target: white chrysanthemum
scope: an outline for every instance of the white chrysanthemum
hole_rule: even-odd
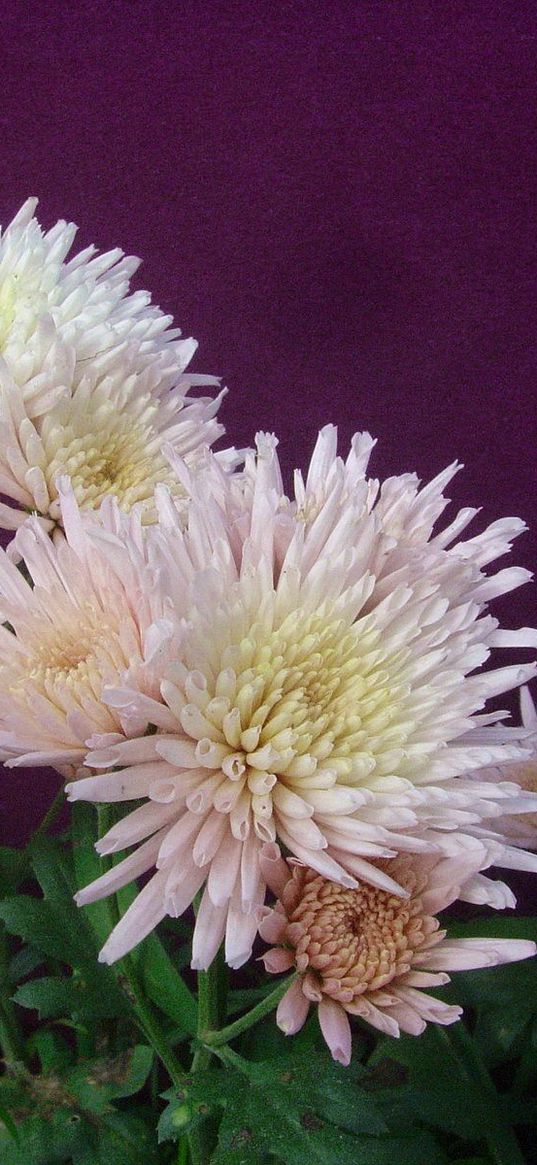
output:
[[[156,358],[183,371],[197,347],[193,339],[180,339],[180,330],[171,328],[173,320],[150,302],[150,295],[144,290],[129,293],[130,279],[139,266],[139,258],[125,257],[119,247],[100,256],[93,245],[67,260],[77,229],[75,225],[61,220],[45,233],[34,216],[38,199],[29,197],[0,237],[0,352],[13,378],[21,389],[38,374],[54,368],[54,335],[75,350],[76,382],[85,369],[85,363],[98,357],[103,365],[116,345],[130,339],[140,345],[140,367]],[[47,319],[54,323],[54,329],[47,328]]]
[[[523,687],[520,693],[521,717],[524,730],[521,741],[527,753],[525,759],[509,763],[500,767],[485,768],[475,774],[475,779],[500,782],[514,781],[527,793],[535,794],[537,801],[537,710],[527,687]],[[527,813],[523,800],[521,807],[523,812],[518,812],[516,802],[509,805],[509,813],[496,820],[486,823],[475,830],[476,836],[485,837],[489,844],[493,842],[505,846],[525,847],[530,850],[537,850],[537,812]],[[481,884],[479,879],[466,887],[466,899],[470,901],[481,902]],[[515,853],[515,866],[520,869],[520,864]],[[513,905],[514,901],[509,900],[505,905]]]
[[[93,364],[76,384],[74,350],[62,347],[54,372],[32,396],[32,418],[17,386],[0,362],[0,491],[8,501],[0,505],[0,525],[11,530],[19,527],[31,511],[43,519],[45,528],[50,530],[61,517],[57,481],[60,475],[69,475],[80,508],[95,509],[109,494],[114,494],[123,510],[141,502],[145,522],[154,519],[154,489],[157,482],[165,482],[174,496],[184,496],[184,490],[165,453],[174,451],[191,464],[225,431],[215,418],[222,396],[189,398],[177,373],[162,371],[157,361],[140,369],[138,345],[128,343],[117,348],[113,366],[102,372]]]
[[[102,854],[145,843],[78,897],[90,902],[155,864],[158,869],[108,940],[101,956],[111,962],[135,944],[167,913],[179,915],[206,882],[194,935],[193,965],[206,968],[225,933],[227,961],[237,966],[248,957],[265,888],[258,857],[263,843],[279,838],[293,855],[326,878],[352,888],[357,878],[398,893],[397,883],[375,862],[401,851],[442,848],[447,831],[466,832],[524,799],[516,784],[470,781],[464,774],[481,766],[524,757],[515,731],[495,726],[499,714],[479,715],[486,699],[525,681],[534,671],[533,664],[476,672],[496,646],[537,645],[536,631],[504,632],[485,611],[488,600],[524,582],[529,573],[514,567],[487,578],[482,565],[505,553],[523,523],[509,518],[467,542],[455,542],[473,512],[464,510],[446,531],[432,535],[433,525],[447,503],[442,491],[455,466],[420,491],[416,477],[401,477],[380,485],[365,478],[371,438],[358,435],[345,464],[336,455],[336,432],[330,426],[321,432],[305,485],[297,474],[294,503],[283,495],[274,439],[261,437],[241,479],[225,478],[214,461],[192,483],[186,530],[162,489],[158,491],[159,524],[148,529],[144,548],[170,604],[170,616],[182,638],[160,646],[161,696],[175,729],[123,743],[113,738],[87,755],[87,765],[111,771],[79,781],[68,790],[72,799],[145,802],[106,835],[98,845]],[[111,706],[141,716],[136,685],[124,684],[104,693]],[[112,570],[121,573],[126,548],[140,546],[127,531],[102,546]],[[491,842],[495,857],[503,858],[503,847]]]
[[[73,776],[85,758],[88,739],[99,733],[116,734],[116,740],[145,731],[148,717],[161,728],[176,724],[160,700],[159,635],[169,640],[171,627],[164,617],[162,596],[143,560],[126,556],[121,573],[112,572],[94,539],[89,540],[80,521],[75,522],[65,536],[53,543],[35,518],[30,518],[18,536],[31,584],[26,580],[4,551],[0,551],[0,635],[0,759],[10,765],[53,765],[65,776]],[[141,715],[135,718],[103,701],[103,687],[128,680],[139,692]],[[113,531],[113,503],[104,504],[100,520]],[[149,573],[145,585],[141,585],[140,574]]]
[[[0,525],[15,530],[31,511],[39,515],[50,530],[60,515],[56,479],[61,473],[70,475],[80,506],[94,509],[108,493],[114,493],[125,510],[143,501],[145,521],[153,519],[153,493],[156,482],[166,482],[175,495],[183,493],[165,455],[168,448],[191,462],[224,431],[215,418],[222,396],[189,398],[190,388],[218,384],[217,377],[185,374],[184,369],[196,348],[194,340],[179,340],[180,331],[170,329],[171,317],[164,316],[145,292],[129,293],[129,279],[139,261],[124,258],[118,249],[98,258],[92,246],[70,261],[65,260],[77,228],[62,221],[45,234],[33,216],[36,200],[29,199],[0,240],[0,491],[8,501],[0,506]],[[234,464],[234,450],[227,457]]]

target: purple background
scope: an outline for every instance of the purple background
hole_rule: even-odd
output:
[[[513,512],[536,524],[534,483],[536,336],[536,10],[533,4],[348,2],[134,3],[12,4],[2,12],[1,221],[6,223],[29,192],[40,196],[39,217],[47,227],[63,215],[80,223],[79,244],[119,245],[145,259],[138,281],[201,344],[194,368],[221,374],[230,390],[222,415],[234,444],[250,443],[257,427],[278,432],[284,466],[306,463],[319,425],[337,420],[344,449],[354,430],[367,427],[380,438],[372,465],[379,476],[415,468],[425,479],[457,456],[467,465],[450,492],[457,503],[481,504],[486,520]],[[10,771],[1,789],[4,841],[20,839],[36,824],[57,781],[52,774]],[[530,587],[496,605],[508,626],[535,622],[535,595]],[[527,535],[517,546],[516,560],[531,568],[536,548],[535,535]]]

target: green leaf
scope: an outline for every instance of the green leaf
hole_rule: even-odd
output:
[[[450,1003],[458,1003],[465,1007],[495,1006],[497,1007],[526,1006],[533,1014],[537,1014],[537,960],[530,959],[525,961],[477,970],[457,973],[450,984],[441,990],[441,998]]]
[[[34,1033],[28,1041],[29,1051],[36,1053],[39,1058],[42,1073],[62,1073],[71,1065],[73,1058],[73,1052],[64,1039],[58,1033],[42,1027]]]
[[[14,1001],[21,1006],[38,1010],[41,1019],[57,1018],[70,1016],[76,1023],[129,1015],[130,1009],[126,998],[114,983],[114,990],[102,992],[102,978],[99,967],[96,976],[97,982],[79,975],[67,978],[51,977],[43,977],[24,984],[18,988],[13,997]]]
[[[44,958],[43,953],[30,946],[24,946],[12,956],[8,970],[9,978],[12,983],[16,983],[33,973],[37,968],[43,964]]]
[[[162,1165],[161,1157],[157,1156],[158,1150],[153,1130],[134,1114],[115,1113],[110,1115],[91,1139],[91,1144],[87,1144],[73,1156],[73,1165],[143,1165]]]
[[[97,835],[97,816],[95,806],[84,802],[75,802],[72,807],[72,846],[75,880],[77,889],[83,888],[102,875],[106,868],[102,859],[95,850],[94,845]],[[100,945],[104,944],[111,930],[109,905],[106,899],[84,907],[84,916],[90,920],[91,927],[97,936]]]
[[[15,1143],[0,1131],[0,1150],[2,1165],[54,1165],[71,1160],[73,1152],[84,1137],[84,1127],[79,1115],[68,1109],[61,1107],[50,1112],[46,1119],[40,1116],[29,1116],[18,1125],[19,1142]]]
[[[65,911],[57,904],[51,901],[34,899],[19,894],[0,902],[0,916],[3,920],[8,931],[31,943],[48,956],[68,963],[72,966],[82,966],[87,967],[93,963],[93,952],[88,952],[85,936],[81,938],[80,933],[70,925],[71,920],[67,921]]]
[[[73,1165],[143,1165],[157,1165],[161,1160],[157,1155],[158,1151],[154,1131],[147,1126],[144,1121],[134,1114],[114,1112],[106,1116],[101,1123],[97,1134],[92,1136],[85,1145],[80,1147],[73,1156]]]
[[[197,1026],[197,1007],[194,998],[177,971],[156,934],[150,934],[141,945],[139,956],[139,971],[146,990],[151,1000],[186,1033],[194,1036]]]
[[[0,849],[0,898],[15,891],[27,872],[27,859],[24,852],[8,847],[1,846]]]
[[[130,1096],[140,1091],[150,1072],[153,1060],[153,1049],[145,1045],[138,1045],[127,1052],[109,1060],[101,1060],[88,1064],[80,1064],[71,1069],[64,1078],[65,1086],[69,1093],[75,1097],[84,1111],[97,1114],[105,1112],[110,1108],[110,1101]]]
[[[485,918],[474,919],[469,922],[461,922],[449,921],[447,929],[450,938],[484,937],[491,937],[525,939],[537,942],[537,917],[516,917],[509,914],[503,916],[497,913]]]
[[[437,1165],[445,1159],[426,1131],[396,1138],[381,1135],[388,1131],[373,1098],[361,1092],[356,1079],[364,1075],[358,1064],[355,1074],[330,1062],[327,1069],[309,1058],[289,1056],[283,1060],[263,1062],[245,1061],[227,1049],[224,1059],[234,1067],[195,1074],[180,1092],[173,1090],[165,1095],[172,1100],[159,1122],[159,1139],[176,1138],[181,1132],[197,1123],[208,1109],[223,1109],[217,1148],[211,1158],[212,1165],[257,1165],[270,1152],[289,1165],[393,1165],[393,1161],[405,1161],[405,1165]]]
[[[469,1078],[463,1070],[460,1061],[453,1051],[443,1029],[430,1024],[418,1038],[404,1035],[397,1041],[387,1038],[380,1041],[370,1061],[373,1065],[387,1057],[408,1070],[408,1085],[405,1101],[419,1119],[434,1127],[470,1140],[477,1140],[485,1137],[496,1120],[496,1096],[485,1092],[476,1080]]]
[[[531,1006],[521,1006],[516,1004],[510,1007],[498,1007],[480,1008],[478,1014],[473,1033],[474,1040],[479,1051],[488,1065],[495,1065],[505,1059],[520,1044],[532,1015]]]
[[[68,964],[80,973],[80,978],[60,980],[56,977],[46,977],[21,986],[16,993],[17,1000],[22,1006],[38,1008],[43,1017],[73,1016],[74,1021],[126,1015],[129,1009],[125,996],[119,987],[110,968],[98,963],[95,941],[86,921],[76,914],[76,907],[71,902],[37,899],[19,895],[0,902],[0,916],[9,932],[17,935],[54,960]],[[74,919],[69,913],[69,907],[74,913]]]
[[[0,1126],[2,1123],[16,1145],[20,1144],[20,1139],[16,1124],[7,1109],[0,1105]]]
[[[77,909],[72,900],[76,889],[72,864],[69,854],[64,844],[57,838],[40,837],[33,840],[29,847],[29,853],[33,870],[45,897],[53,901],[59,902],[70,901],[73,906],[73,913],[78,914]]]
[[[486,1157],[478,1156],[473,1156],[471,1157],[457,1158],[457,1162],[456,1165],[490,1165],[490,1158]]]
[[[25,1076],[16,1082],[11,1081],[9,1089],[0,1088],[0,1105],[9,1109],[16,1126],[17,1144],[6,1129],[0,1128],[0,1160],[3,1165],[65,1165],[138,1165],[156,1161],[154,1154],[156,1139],[153,1132],[138,1115],[117,1111],[112,1103],[137,1094],[144,1085],[153,1061],[152,1049],[140,1045],[119,1056],[80,1063],[64,1072],[52,1071],[33,1077]]]

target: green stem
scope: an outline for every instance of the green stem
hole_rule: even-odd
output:
[[[200,1037],[208,1048],[217,1048],[227,1043],[261,1020],[275,1008],[297,976],[293,974],[278,984],[276,988],[253,1008],[243,1016],[220,1030],[202,1030]]]
[[[9,957],[4,935],[0,933],[0,983],[2,990],[0,997],[0,1047],[3,1059],[8,1062],[25,1061],[24,1044],[19,1028],[13,1003],[9,995],[10,987],[8,975],[8,967]]]
[[[34,832],[30,841],[30,845],[37,840],[46,835],[51,827],[55,822],[61,811],[65,802],[65,793],[63,783],[58,790],[53,800],[44,815],[41,821]]]
[[[524,1165],[524,1159],[515,1132],[510,1124],[502,1119],[497,1091],[472,1037],[462,1020],[445,1028],[436,1028],[439,1037],[449,1044],[452,1052],[459,1061],[468,1078],[473,1082],[477,1080],[490,1103],[490,1107],[495,1116],[491,1123],[485,1139],[494,1165]]]
[[[225,980],[226,970],[221,949],[207,971],[198,972],[198,1018],[197,1033],[199,1042],[205,1044],[204,1034],[207,1030],[218,1029],[225,1012],[225,1000],[223,996],[222,985]],[[205,1046],[199,1046],[195,1052],[191,1070],[194,1071],[206,1068],[210,1060],[211,1053]]]
[[[185,1075],[174,1055],[166,1036],[150,1003],[146,998],[141,980],[132,957],[128,955],[115,964],[113,970],[132,1007],[136,1022],[166,1069],[172,1082],[176,1087],[181,1085]],[[119,914],[116,895],[99,902],[101,913],[98,926],[89,909],[87,916],[101,942],[101,925],[104,914],[105,932],[109,933],[118,922]],[[88,818],[79,821],[80,830],[79,843],[92,847],[95,837]],[[106,831],[110,823],[110,811],[108,806],[99,806],[97,818],[99,835]],[[105,869],[111,866],[113,859],[105,858],[102,863]]]
[[[203,1034],[207,1028],[218,1027],[225,1009],[227,988],[227,974],[221,949],[207,971],[200,971],[197,976],[198,994],[198,1014],[197,1031],[199,1043],[192,1061],[191,1072],[207,1070],[211,1057],[211,1051],[203,1045]],[[211,1132],[206,1122],[202,1122],[187,1134],[192,1165],[208,1165],[212,1144]]]
[[[132,959],[126,955],[118,964],[120,983],[122,976],[126,981],[128,986],[127,993],[139,1026],[149,1041],[155,1052],[163,1064],[174,1086],[181,1087],[186,1075],[172,1052],[166,1037],[150,1004],[145,998]]]
[[[190,1165],[190,1158],[188,1140],[185,1136],[180,1137],[178,1142],[177,1165]]]
[[[6,1063],[13,1063],[24,1059],[12,1013],[5,999],[0,999],[0,1046],[2,1058]]]

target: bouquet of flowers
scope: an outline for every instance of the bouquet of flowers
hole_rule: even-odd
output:
[[[423,487],[412,472],[380,482],[368,475],[374,439],[359,432],[341,457],[333,425],[321,430],[306,475],[296,470],[292,495],[284,492],[275,435],[259,433],[252,449],[211,448],[221,435],[219,380],[187,371],[195,348],[130,280],[138,260],[89,248],[68,259],[76,228],[64,222],[43,233],[30,198],[0,239],[0,524],[7,533],[0,559],[0,751],[5,780],[16,780],[18,766],[55,768],[59,794],[24,852],[2,849],[0,1149],[3,1165],[182,1163],[186,1165],[326,1165],[521,1162],[535,1113],[537,999],[536,920],[494,913],[515,906],[514,893],[490,868],[535,871],[537,718],[528,689],[535,663],[497,664],[502,649],[536,649],[537,631],[501,629],[488,604],[527,581],[529,572],[516,566],[490,571],[525,526],[512,517],[467,535],[477,511],[468,507],[442,523],[454,463]],[[496,696],[522,691],[522,723],[513,727]]]

